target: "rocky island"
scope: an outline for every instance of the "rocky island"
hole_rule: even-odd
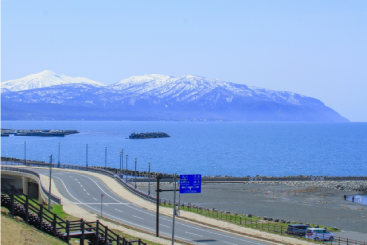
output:
[[[167,133],[161,132],[153,132],[149,133],[132,133],[129,137],[129,139],[139,139],[156,138],[161,138],[170,137]]]

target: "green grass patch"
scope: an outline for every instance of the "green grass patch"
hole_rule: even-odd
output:
[[[262,217],[253,216],[249,218],[247,215],[232,213],[234,212],[221,212],[217,210],[201,208],[196,206],[189,206],[191,207],[185,206],[180,206],[180,210],[186,211],[194,213],[218,220],[229,222],[241,226],[271,233],[276,234],[285,235],[290,236],[284,233],[287,229],[288,225],[292,225],[290,223],[276,222],[273,219],[272,221],[266,220]],[[317,225],[321,228],[328,228],[326,229],[332,232],[335,231],[341,231],[332,227],[324,226],[317,224],[309,224],[311,228]],[[162,202],[160,206],[171,208],[173,208],[173,204],[169,203]],[[296,236],[298,239],[306,240],[304,237]]]

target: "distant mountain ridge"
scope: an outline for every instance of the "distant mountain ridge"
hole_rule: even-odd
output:
[[[75,78],[63,75],[57,74],[49,70],[46,70],[39,73],[30,75],[19,79],[5,81],[1,83],[1,88],[6,89],[10,91],[19,91],[39,88],[43,88],[53,86],[67,84],[76,84],[78,83],[89,84],[97,86],[105,86],[104,84],[88,79],[81,77],[77,77]]]
[[[237,84],[198,76],[188,75],[177,77],[155,74],[126,78],[114,84],[106,85],[84,78],[73,78],[48,71],[44,71],[24,78],[2,82],[2,120],[9,120],[191,120],[256,121],[302,121],[325,122],[344,122],[349,121],[317,99],[290,92],[278,91],[260,88],[250,87],[243,84]]]

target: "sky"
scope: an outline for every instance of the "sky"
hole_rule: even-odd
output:
[[[189,74],[220,79],[225,81],[284,91],[290,91],[319,99],[345,117],[354,122],[367,122],[367,1],[311,0],[268,1],[262,0],[244,1],[187,0],[168,1],[72,0],[53,1],[45,0],[1,0],[1,81],[19,78],[46,70],[51,70],[57,73],[74,77],[83,77],[107,84],[115,83],[127,77],[154,73],[175,76]]]

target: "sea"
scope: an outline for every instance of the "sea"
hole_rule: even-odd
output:
[[[204,176],[231,176],[235,177],[260,176],[295,176],[302,175],[325,176],[367,176],[367,123],[304,123],[282,122],[218,122],[168,121],[1,121],[1,128],[20,129],[44,129],[77,130],[81,133],[62,137],[43,137],[19,136],[1,137],[1,156],[50,162],[51,155],[54,163],[81,165],[85,166],[88,160],[89,166],[105,166],[119,168],[121,160],[124,169],[136,170],[145,171],[151,170],[153,172],[184,174],[200,174]],[[128,139],[129,135],[133,133],[153,132],[164,132],[170,135],[170,138],[143,139]]]

